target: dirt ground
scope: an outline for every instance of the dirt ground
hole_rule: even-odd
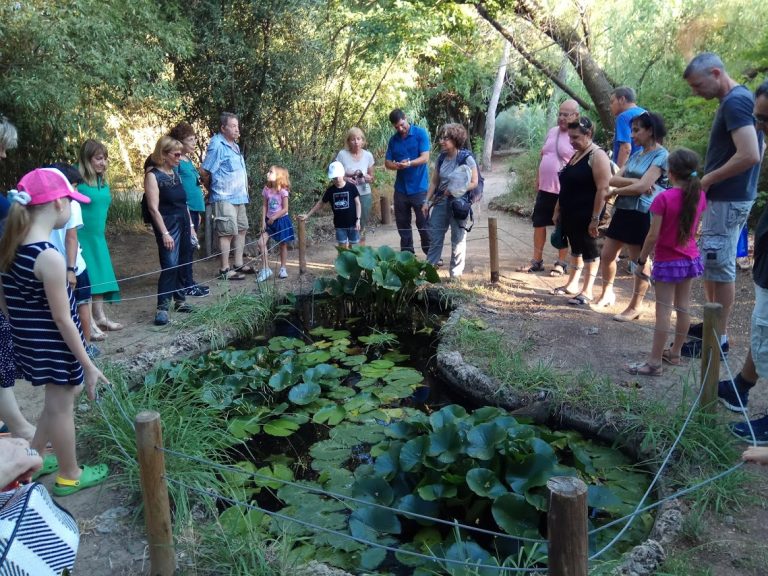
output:
[[[535,344],[527,354],[530,362],[542,361],[564,371],[574,371],[586,365],[611,379],[616,385],[637,387],[644,393],[679,403],[682,377],[698,369],[698,361],[681,368],[666,368],[663,377],[639,379],[623,373],[622,364],[642,359],[650,346],[654,317],[651,291],[641,320],[631,323],[617,323],[610,318],[625,307],[631,288],[631,277],[622,269],[617,280],[617,305],[603,310],[569,306],[564,298],[549,295],[551,289],[562,284],[561,278],[515,272],[516,267],[528,261],[532,254],[532,233],[529,219],[487,209],[488,200],[505,192],[512,175],[499,163],[495,170],[485,174],[485,200],[468,239],[467,269],[463,283],[483,287],[482,309],[486,323],[505,332],[510,339],[528,338]],[[76,567],[79,574],[141,574],[148,569],[142,520],[137,518],[124,490],[115,482],[59,500],[77,517],[83,533]],[[99,344],[106,360],[124,359],[175,340],[180,330],[173,323],[160,329],[152,325],[155,305],[156,274],[134,277],[157,269],[157,253],[153,237],[148,231],[110,237],[110,246],[118,278],[134,278],[121,283],[123,302],[109,307],[109,317],[126,325],[123,331],[110,333],[106,341]],[[698,542],[681,545],[695,547],[692,564],[708,568],[713,576],[767,575],[768,555],[763,530],[768,524],[764,495],[768,489],[768,473],[755,469],[754,504],[726,515],[706,517]],[[748,345],[749,319],[754,302],[750,273],[739,273],[737,299],[731,326],[731,352],[727,363],[736,374]],[[288,280],[274,280],[284,291],[307,292],[315,275],[331,272],[336,250],[330,241],[310,246],[307,275],[298,275],[298,252],[289,252]],[[255,290],[253,275],[242,282],[221,282],[214,280],[218,266],[215,258],[195,264],[195,279],[212,287],[212,297],[189,300],[200,307],[230,290]],[[495,285],[491,285],[487,217],[496,217],[498,222],[501,280]],[[25,413],[32,418],[38,417],[43,396],[22,382],[17,387],[17,395]],[[395,224],[377,227],[369,233],[368,244],[399,246]],[[753,415],[766,409],[768,400],[762,380],[749,404]],[[700,284],[696,286],[694,315],[700,316],[703,296]],[[556,253],[547,246],[544,259],[549,269]],[[443,251],[447,263],[449,256],[449,245]],[[43,481],[50,486],[52,475]],[[720,376],[728,375],[724,365]]]

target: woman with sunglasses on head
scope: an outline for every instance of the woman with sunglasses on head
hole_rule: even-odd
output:
[[[552,220],[560,226],[563,234],[567,239],[571,250],[568,283],[551,291],[556,295],[573,295],[567,302],[573,305],[586,305],[592,302],[594,281],[599,265],[599,253],[596,242],[600,217],[604,206],[611,174],[610,162],[606,153],[593,142],[594,127],[589,118],[583,117],[577,121],[568,124],[568,135],[575,153],[559,174],[560,192]],[[578,286],[583,267],[587,269],[580,291]]]
[[[658,192],[669,187],[667,175],[667,163],[668,151],[662,145],[666,130],[661,116],[648,112],[644,112],[631,120],[631,131],[633,142],[642,148],[632,154],[620,172],[611,178],[612,194],[616,196],[614,213],[610,225],[605,234],[606,238],[601,255],[603,292],[596,306],[610,306],[615,303],[614,282],[616,274],[616,259],[620,250],[626,245],[633,263],[639,255],[651,224],[649,208]],[[649,286],[648,278],[650,265],[646,264],[642,274],[634,275],[633,295],[626,309],[612,318],[617,321],[624,322],[639,319],[642,302]]]
[[[185,265],[189,264],[191,253],[191,244],[195,231],[190,219],[186,193],[178,172],[183,146],[181,142],[165,134],[158,140],[145,173],[144,187],[147,206],[158,247],[161,270],[158,282],[157,308],[154,325],[164,325],[168,323],[171,300],[175,301],[175,309],[179,312],[191,312],[192,308],[186,302],[184,279]]]

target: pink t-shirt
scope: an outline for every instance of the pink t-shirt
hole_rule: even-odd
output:
[[[287,189],[275,190],[265,185],[262,192],[265,204],[267,206],[266,217],[268,218],[272,218],[274,214],[282,210],[282,199],[289,196],[289,192]]]
[[[660,193],[653,201],[650,207],[651,213],[662,217],[661,227],[655,249],[654,259],[659,262],[686,259],[692,260],[700,255],[695,239],[695,233],[697,229],[700,217],[706,206],[705,192],[701,192],[692,227],[692,233],[686,245],[682,246],[677,244],[677,238],[678,224],[683,202],[683,191],[679,188],[670,188]]]
[[[542,150],[542,155],[539,167],[538,178],[538,189],[542,191],[559,194],[560,188],[558,174],[564,166],[570,160],[574,153],[574,149],[571,145],[567,131],[561,131],[557,125],[548,131]]]

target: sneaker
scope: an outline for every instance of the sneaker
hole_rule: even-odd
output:
[[[194,309],[192,306],[185,302],[177,302],[179,301],[175,302],[175,311],[181,313],[190,313],[194,311]]]
[[[702,340],[691,340],[684,343],[681,350],[681,356],[691,358],[701,358]],[[727,340],[725,343],[721,345],[721,360],[723,360],[727,357],[729,350],[729,344]]]
[[[101,355],[101,351],[98,347],[93,344],[87,344],[85,347],[87,353],[89,357],[89,358],[94,359],[100,356]]]
[[[268,268],[263,268],[259,273],[256,279],[257,282],[262,282],[266,280],[272,276],[273,274],[272,270]]]
[[[729,428],[732,433],[739,438],[747,442],[753,443],[752,431],[754,434],[754,440],[757,445],[764,445],[768,444],[768,414],[761,417],[750,421],[749,426],[744,422],[733,423],[729,424]],[[752,432],[750,432],[751,425]]]
[[[282,279],[286,278],[289,276],[285,267],[281,267],[279,271],[278,277]]]
[[[169,314],[167,310],[157,310],[154,322],[155,325],[160,326],[167,325],[169,321]]]
[[[184,292],[186,296],[197,297],[206,297],[210,295],[210,290],[207,286],[199,285],[195,285],[186,289]]]
[[[739,375],[737,375],[733,382],[730,380],[723,380],[718,383],[718,396],[719,400],[727,409],[737,413],[747,413],[748,400],[750,387],[744,385]]]

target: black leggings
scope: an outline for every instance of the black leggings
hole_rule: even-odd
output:
[[[585,262],[591,262],[597,260],[600,254],[597,245],[597,240],[590,235],[588,230],[591,220],[591,210],[589,213],[575,214],[570,215],[561,213],[561,225],[563,233],[567,238],[569,243],[571,256],[581,256]]]

